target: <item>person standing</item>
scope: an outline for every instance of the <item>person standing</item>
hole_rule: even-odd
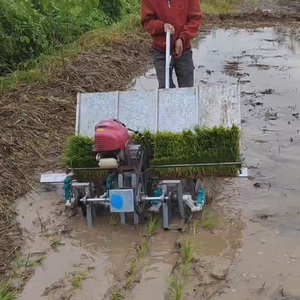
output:
[[[179,87],[194,87],[194,66],[191,47],[191,39],[197,35],[201,24],[202,16],[199,0],[142,0],[141,15],[141,23],[146,32],[151,34],[153,42],[152,45],[153,55],[153,59],[159,84],[159,88],[165,88],[165,63],[166,41],[166,31],[171,30],[171,47],[172,63],[171,70],[175,69],[176,74]],[[175,85],[170,75],[170,87],[174,89]]]

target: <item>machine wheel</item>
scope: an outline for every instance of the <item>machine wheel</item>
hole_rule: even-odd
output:
[[[145,196],[145,192],[143,186],[141,182],[140,181],[137,187],[137,190],[135,200],[135,210],[138,215],[140,215],[144,214],[148,207],[148,206],[147,202],[143,201],[142,200],[143,196]]]

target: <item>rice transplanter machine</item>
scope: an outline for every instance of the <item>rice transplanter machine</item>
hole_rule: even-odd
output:
[[[178,213],[183,220],[189,212],[200,212],[205,204],[205,192],[196,181],[189,192],[185,194],[185,180],[163,180],[150,164],[153,153],[149,140],[138,131],[149,130],[153,132],[163,131],[180,132],[186,128],[192,128],[197,125],[208,127],[220,126],[229,127],[235,124],[240,127],[240,101],[238,88],[231,86],[208,86],[191,88],[169,89],[170,63],[170,32],[167,36],[166,71],[166,89],[102,93],[78,94],[76,124],[76,135],[94,137],[94,145],[93,154],[98,163],[98,168],[71,169],[65,174],[42,174],[41,183],[63,182],[64,186],[66,204],[81,207],[86,218],[87,226],[91,227],[99,209],[108,207],[111,213],[120,213],[121,224],[126,222],[126,214],[132,213],[135,225],[139,223],[141,217],[148,211],[155,213],[162,213],[164,229],[168,229],[170,225],[170,219],[173,213]],[[106,172],[105,178],[100,180],[87,180],[83,182],[78,181],[73,175],[80,171]],[[189,165],[158,166],[168,168],[193,166]],[[240,162],[227,162],[226,165],[241,166]],[[195,164],[195,166],[208,165],[222,165],[222,163]],[[126,125],[117,120],[122,120]]]

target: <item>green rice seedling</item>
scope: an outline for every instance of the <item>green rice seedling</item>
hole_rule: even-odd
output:
[[[111,295],[111,300],[120,300],[124,298],[124,297],[121,293],[120,291],[113,291]]]
[[[173,276],[168,279],[169,288],[171,292],[171,293],[175,300],[180,300],[182,298],[183,290],[183,283],[181,279]]]
[[[135,269],[137,265],[137,259],[133,261],[128,272],[130,274],[128,275],[133,275]]]
[[[132,284],[134,280],[134,276],[132,275],[130,275],[127,280],[125,284],[125,290],[128,290],[131,285]]]
[[[82,284],[82,282],[86,279],[89,272],[94,269],[93,267],[89,267],[83,271],[79,272],[74,272],[72,276],[72,281],[71,283],[74,288],[81,288]]]
[[[202,214],[202,226],[207,229],[211,229],[215,228],[218,224],[218,216],[215,212],[211,211],[209,211],[206,209],[205,208]]]
[[[190,224],[190,227],[192,232],[195,237],[198,232],[201,225],[201,220],[200,220],[194,219],[196,220],[192,220]]]
[[[191,268],[191,263],[185,262],[182,267],[182,273],[183,277],[185,277],[189,275],[189,272]]]
[[[139,256],[143,255],[148,248],[148,239],[144,239],[141,241],[140,250],[138,256]]]
[[[19,256],[18,255],[13,264],[12,277],[12,278],[16,278],[27,279],[28,275],[28,274],[27,270],[31,268],[35,268],[41,265],[42,262],[45,258],[45,256],[41,256],[34,260],[31,260],[30,258],[30,254],[28,254],[27,258],[21,257]]]
[[[183,265],[182,272],[185,277],[188,273],[190,269],[193,259],[195,252],[195,251],[192,247],[190,242],[186,241],[184,241],[183,245],[182,243],[181,253],[183,261]]]
[[[184,243],[182,245],[181,254],[184,261],[184,262],[188,262],[188,263],[192,262],[194,253],[195,253],[194,249],[192,247],[190,242],[186,241],[184,241]]]
[[[58,235],[54,235],[50,237],[50,245],[53,250],[57,252],[58,250],[58,248],[61,244],[61,240],[59,236]]]
[[[211,129],[196,127],[192,130],[185,130],[181,133],[164,132],[160,132],[153,134],[147,131],[143,133],[149,140],[154,151],[154,157],[151,161],[151,165],[165,178],[185,178],[189,176],[209,175],[220,176],[232,176],[236,175],[240,165],[226,165],[173,167],[161,168],[161,165],[196,164],[207,163],[235,162],[239,164],[240,158],[240,132],[238,126],[233,126],[230,128],[216,127]],[[64,166],[68,166],[74,168],[90,168],[97,167],[97,163],[93,155],[93,140],[89,138],[77,136],[69,138],[62,162]],[[76,177],[94,177],[99,176],[100,169],[95,171],[80,171],[76,171]],[[135,137],[138,143],[139,137]],[[105,178],[105,174],[102,174],[102,178]],[[90,174],[85,174],[85,172],[90,172]]]
[[[82,285],[82,283],[86,276],[85,274],[77,274],[73,276],[72,281],[72,286],[75,288],[80,288]]]
[[[156,227],[158,223],[158,219],[155,215],[154,217],[152,216],[151,215],[149,223],[147,227],[147,234],[149,237],[153,235],[155,231]]]
[[[10,282],[6,281],[7,282],[2,282],[0,285],[0,299],[3,300],[13,300],[17,298],[17,293],[11,287],[11,286]]]
[[[110,218],[110,226],[116,226],[118,224],[119,220],[119,214],[112,214]]]
[[[90,168],[97,167],[97,162],[93,154],[93,139],[88,137],[76,136],[69,136],[66,147],[63,156],[62,161],[62,165],[67,166],[71,168]]]

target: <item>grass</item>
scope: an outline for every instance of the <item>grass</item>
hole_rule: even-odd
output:
[[[168,279],[169,286],[169,290],[170,288],[171,293],[175,300],[180,300],[182,298],[183,290],[183,283],[181,279],[177,277],[173,276]]]
[[[32,66],[32,69],[23,71],[18,70],[5,77],[0,77],[0,94],[7,92],[18,87],[20,83],[33,84],[43,84],[51,81],[52,75],[51,70],[58,68],[70,63],[77,55],[91,48],[108,45],[109,46],[122,41],[126,38],[126,35],[141,37],[145,38],[146,37],[140,24],[140,15],[137,13],[133,13],[128,15],[124,15],[120,21],[110,26],[97,29],[82,35],[77,41],[63,46],[59,50],[47,55],[41,54],[38,58],[23,64]],[[233,11],[235,6],[244,2],[244,0],[203,0],[201,3],[202,10],[204,14],[211,14],[216,15]],[[256,2],[256,0],[250,0],[253,6]]]
[[[6,76],[0,78],[0,94],[3,94],[17,88],[21,84],[26,84],[30,85],[35,84],[45,84],[51,81],[53,74],[53,70],[63,67],[71,62],[77,56],[84,51],[101,46],[111,46],[116,43],[124,42],[127,35],[134,36],[138,39],[142,36],[146,37],[140,25],[140,17],[136,14],[131,14],[129,15],[125,15],[119,22],[107,27],[97,29],[89,32],[83,35],[75,42],[65,45],[60,50],[47,55],[43,54],[38,58],[30,62],[29,65],[33,66],[31,70],[17,70]]]
[[[216,15],[224,13],[228,13],[233,11],[235,6],[244,2],[244,0],[202,0],[201,3],[202,9],[205,14],[209,14]],[[250,0],[252,1],[254,0]]]
[[[7,281],[0,284],[0,299],[3,300],[13,300],[17,298],[17,293],[11,287],[11,286],[10,282]]]

